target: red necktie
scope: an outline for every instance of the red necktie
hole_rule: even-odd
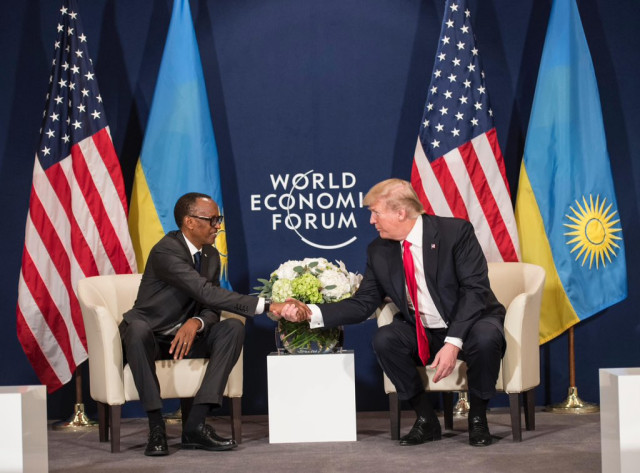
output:
[[[415,310],[415,314],[417,338],[419,356],[422,362],[425,367],[429,357],[429,345],[425,330],[422,324],[418,306],[418,297],[417,284],[415,274],[415,269],[412,255],[410,249],[411,243],[406,240],[403,243],[404,252],[403,253],[403,262],[408,290]]]

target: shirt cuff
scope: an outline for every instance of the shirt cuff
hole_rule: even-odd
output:
[[[316,304],[308,304],[308,306],[312,312],[311,317],[309,321],[310,327],[312,329],[320,328],[324,327],[324,322],[322,316],[321,310],[319,308]]]
[[[201,326],[197,331],[198,333],[202,332],[204,329],[204,322],[202,318],[195,316],[191,318],[198,320],[201,324]]]
[[[255,315],[258,315],[263,313],[264,311],[265,302],[265,298],[261,297],[259,297],[259,300],[256,308]]]
[[[463,343],[462,339],[454,337],[445,337],[444,343],[449,343],[459,348],[460,349],[462,349]]]

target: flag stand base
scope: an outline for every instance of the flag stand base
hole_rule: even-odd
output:
[[[579,397],[577,387],[573,386],[568,389],[568,397],[563,402],[549,406],[544,410],[553,413],[570,414],[586,414],[599,412],[599,407],[598,405],[582,401]]]
[[[454,417],[467,417],[470,407],[467,391],[462,391],[458,393],[458,401],[454,407],[453,412]]]
[[[177,408],[179,409],[170,414],[163,416],[166,424],[175,424],[182,423],[182,412],[181,408]]]
[[[97,422],[91,420],[86,416],[83,403],[76,403],[74,413],[68,421],[63,421],[53,424],[52,428],[55,430],[60,430],[77,431],[97,427]]]

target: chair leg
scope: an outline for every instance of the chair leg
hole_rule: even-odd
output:
[[[231,403],[230,404],[231,421],[232,437],[236,442],[238,444],[242,443],[242,410],[241,405],[242,397],[234,397],[230,399]]]
[[[510,412],[512,429],[513,439],[514,442],[522,442],[521,423],[521,402],[519,393],[509,393]]]
[[[525,424],[526,430],[535,430],[535,387],[523,393],[525,410]]]
[[[109,407],[107,404],[97,401],[98,414],[98,418],[99,442],[107,442],[109,439]]]
[[[182,424],[184,427],[184,424],[188,418],[189,415],[193,404],[194,399],[195,398],[192,397],[188,398],[180,398],[180,408],[181,412]]]
[[[446,430],[453,430],[453,392],[443,392],[442,395],[443,402],[444,424]]]
[[[389,393],[389,408],[390,420],[391,440],[398,440],[400,432],[400,402],[397,393]]]
[[[114,405],[109,407],[109,412],[111,435],[111,453],[116,453],[120,452],[120,435],[121,413],[122,405]]]

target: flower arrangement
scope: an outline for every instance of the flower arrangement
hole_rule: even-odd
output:
[[[258,295],[271,298],[275,302],[284,302],[291,297],[305,303],[327,303],[336,302],[352,296],[357,289],[362,279],[362,275],[348,272],[343,262],[337,260],[335,264],[323,258],[306,258],[302,261],[291,260],[282,264],[270,274],[270,279],[258,279],[263,285],[254,289],[261,291]],[[341,329],[329,329],[311,330],[308,321],[296,323],[276,318],[270,314],[271,319],[278,320],[279,337],[285,349],[291,353],[323,353],[333,351],[341,335]]]

